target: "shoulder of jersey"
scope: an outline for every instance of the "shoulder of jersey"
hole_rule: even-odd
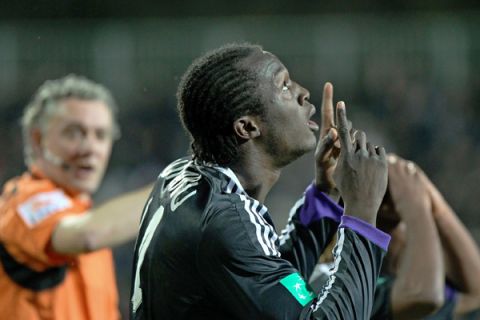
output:
[[[64,210],[73,206],[71,198],[65,194],[63,190],[57,187],[47,179],[39,180],[28,180],[21,178],[18,184],[18,189],[15,196],[16,200],[16,211],[26,224],[31,227],[39,223],[53,214]]]

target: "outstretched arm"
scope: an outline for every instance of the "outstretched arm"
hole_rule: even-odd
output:
[[[399,263],[395,271],[396,278],[393,284],[391,294],[391,305],[394,319],[421,319],[437,310],[443,305],[444,291],[444,267],[440,240],[431,211],[431,204],[426,186],[421,182],[420,175],[413,164],[397,157],[392,155],[389,159],[389,190],[396,213],[400,216],[402,222],[394,231],[392,235],[392,250],[389,255],[394,261],[398,257]]]
[[[75,254],[93,251],[106,247],[114,246],[133,239],[137,235],[142,209],[152,188],[151,184],[142,188],[119,196],[105,203],[83,215],[76,215],[68,216],[62,219],[57,226],[52,236],[52,250],[57,253],[64,254]]]
[[[432,201],[433,214],[440,236],[445,253],[446,269],[447,278],[456,288],[460,293],[458,298],[455,312],[458,314],[464,314],[476,309],[480,308],[480,279],[479,275],[480,265],[480,251],[474,240],[466,228],[461,222],[439,191],[423,172],[421,174],[422,180],[427,187]]]

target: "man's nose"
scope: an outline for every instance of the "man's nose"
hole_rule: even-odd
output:
[[[310,97],[310,92],[306,89],[299,85],[298,84],[299,90],[298,99],[298,103],[303,106],[306,100],[307,101],[308,101]]]
[[[78,142],[78,152],[83,155],[88,154],[94,151],[96,146],[98,142],[94,134],[90,133],[86,133]]]

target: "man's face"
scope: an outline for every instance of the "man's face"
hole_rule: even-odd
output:
[[[58,110],[54,111],[45,130],[43,130],[39,148],[40,155],[36,157],[41,169],[47,176],[70,192],[91,194],[97,190],[105,171],[111,153],[113,130],[113,120],[111,112],[105,103],[95,100],[83,100],[71,98],[59,103]]]
[[[276,166],[282,167],[304,154],[314,149],[316,145],[316,136],[314,132],[318,130],[318,125],[309,119],[315,112],[315,108],[309,101],[309,92],[290,78],[289,72],[279,59],[270,53],[264,51],[255,53],[246,59],[245,64],[257,73],[259,85],[259,93],[266,109],[266,120],[261,135],[264,140],[267,152],[272,156]]]

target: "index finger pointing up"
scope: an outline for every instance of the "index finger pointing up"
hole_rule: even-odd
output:
[[[341,148],[348,153],[352,153],[352,143],[349,131],[348,120],[346,114],[345,102],[341,101],[337,103],[336,112],[337,126],[339,137],[341,144]]]
[[[322,103],[321,107],[322,127],[322,136],[326,134],[331,127],[334,127],[334,121],[333,98],[333,87],[331,83],[327,82],[324,86]]]

